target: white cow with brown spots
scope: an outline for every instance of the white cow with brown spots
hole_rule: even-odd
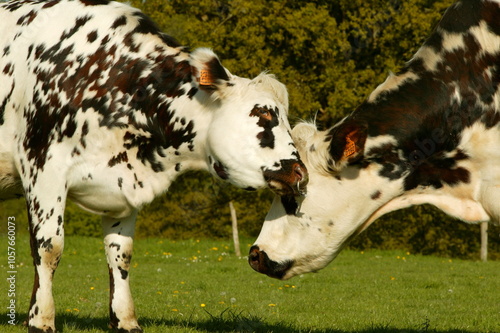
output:
[[[202,169],[241,188],[254,189],[268,186],[280,193],[298,193],[308,176],[289,134],[287,90],[273,76],[262,74],[252,80],[235,76],[222,66],[214,53],[206,48],[191,52],[163,33],[141,12],[124,4],[100,0],[75,0],[27,1],[4,2],[0,8],[0,200],[25,195],[28,209],[35,278],[28,319],[28,332],[55,332],[55,311],[52,293],[52,279],[62,254],[64,243],[63,217],[67,197],[88,211],[103,215],[102,223],[110,276],[110,312],[111,326],[121,332],[140,332],[129,287],[129,271],[137,210],[164,192],[179,174],[187,170]]]

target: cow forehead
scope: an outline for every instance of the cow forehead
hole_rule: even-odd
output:
[[[261,104],[273,105],[277,106],[284,115],[285,117],[288,113],[288,93],[284,84],[278,81],[274,75],[265,73],[258,74],[258,76],[251,80],[237,77],[238,83],[238,87],[240,90],[241,98],[246,99],[255,99],[256,103]]]

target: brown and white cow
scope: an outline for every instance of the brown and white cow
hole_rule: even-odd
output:
[[[193,169],[208,169],[212,174],[239,187],[253,189],[268,186],[283,194],[297,192],[306,179],[307,174],[291,138],[287,117],[288,97],[285,87],[270,75],[262,74],[252,80],[233,75],[222,66],[214,53],[206,48],[191,52],[163,33],[141,12],[124,4],[100,0],[25,0],[0,4],[0,200],[25,195],[29,214],[32,254],[35,267],[35,278],[28,319],[28,332],[55,332],[55,311],[52,293],[52,278],[61,257],[64,241],[63,219],[66,199],[70,198],[84,209],[101,215],[110,277],[110,308],[111,326],[122,332],[140,332],[129,287],[129,272],[136,215],[139,208],[167,190],[172,181],[182,172]]]
[[[255,270],[273,277],[287,279],[299,274],[318,270],[324,267],[334,259],[349,239],[358,234],[383,214],[408,206],[428,203],[461,220],[473,223],[484,221],[500,223],[500,1],[461,0],[449,8],[432,34],[398,75],[391,75],[350,115],[328,130],[319,132],[313,124],[298,124],[292,133],[310,177],[306,195],[276,197],[258,238],[250,251],[249,263]]]

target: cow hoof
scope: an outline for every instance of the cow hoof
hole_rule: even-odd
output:
[[[30,326],[28,326],[28,333],[56,333],[56,331],[50,327],[46,329],[41,329],[36,327]]]
[[[113,331],[115,332],[120,333],[143,333],[143,330],[140,328],[134,328],[130,330],[123,329],[119,329]]]
[[[138,327],[133,328],[129,330],[123,328],[119,328],[113,327],[110,325],[110,330],[111,328],[112,332],[121,333],[143,333],[143,332],[142,328]]]

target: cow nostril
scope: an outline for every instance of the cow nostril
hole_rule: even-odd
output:
[[[248,260],[250,265],[254,270],[259,271],[260,255],[260,250],[258,246],[252,246],[250,250]]]
[[[301,182],[303,180],[307,178],[307,170],[302,166],[298,163],[295,163],[293,167],[293,170],[295,174],[297,181],[297,182]]]
[[[296,175],[297,179],[299,182],[303,179],[303,175],[300,165],[296,165],[294,169],[294,171]]]
[[[250,250],[249,257],[252,261],[258,261],[259,257],[259,250],[258,246],[252,246]]]
[[[294,261],[290,260],[286,260],[281,262],[277,262],[270,259],[269,258],[265,251],[261,251],[258,246],[255,245],[251,247],[248,258],[248,261],[251,267],[256,271],[267,275],[274,278],[282,279],[293,265]]]

